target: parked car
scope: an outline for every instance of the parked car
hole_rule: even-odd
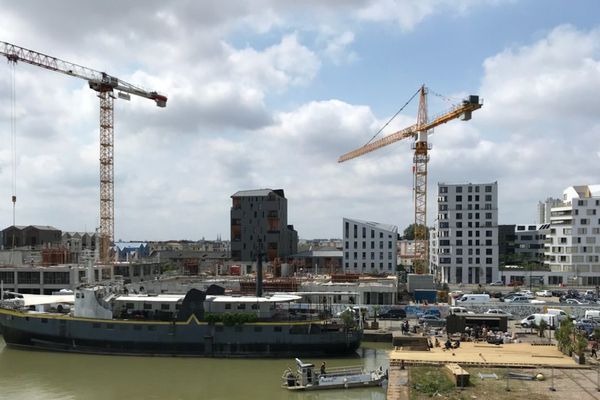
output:
[[[406,311],[403,309],[390,309],[378,315],[378,318],[383,320],[386,319],[395,320],[402,319],[406,319],[407,315],[406,316]]]
[[[500,280],[490,283],[490,286],[504,286],[504,282]]]
[[[529,303],[530,299],[524,296],[517,295],[517,296],[512,297],[508,297],[504,299],[505,302],[516,303]]]
[[[568,298],[570,299],[566,299],[565,302],[566,304],[579,305],[589,305],[590,303],[589,301],[585,300],[581,300],[573,298]]]
[[[465,307],[454,306],[456,307],[450,307],[449,312],[449,313],[454,315],[459,314],[459,315],[470,314],[475,314],[473,313],[475,312],[467,310]]]
[[[465,304],[482,303],[486,303],[490,302],[490,298],[489,294],[464,294],[461,298],[456,301],[456,304],[460,304],[461,305]]]
[[[441,317],[441,314],[439,310],[438,309],[430,308],[432,309],[428,309],[420,316],[432,315],[434,316]]]
[[[515,318],[512,314],[504,310],[500,309],[489,309],[483,313],[485,314],[502,316],[506,316],[508,320],[514,320]]]
[[[543,297],[552,297],[552,292],[549,290],[541,290],[543,291],[539,291],[535,292],[536,296]]]
[[[418,319],[419,326],[420,325],[422,325],[426,323],[428,326],[439,327],[445,326],[446,322],[446,320],[437,316],[433,315],[424,315]]]

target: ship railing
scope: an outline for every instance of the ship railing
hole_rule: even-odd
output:
[[[362,366],[345,366],[341,367],[327,368],[326,372],[323,376],[329,377],[364,374],[364,370]]]

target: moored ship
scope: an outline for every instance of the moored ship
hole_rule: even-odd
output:
[[[0,325],[5,342],[11,347],[56,351],[107,354],[225,357],[272,357],[353,355],[360,344],[362,331],[357,325],[333,321],[323,315],[296,315],[290,305],[301,298],[293,295],[251,296],[226,296],[222,288],[211,286],[205,292],[193,288],[184,295],[155,295],[126,293],[121,286],[88,285],[76,289],[72,308],[60,303],[42,311],[17,299],[3,301],[0,310]]]

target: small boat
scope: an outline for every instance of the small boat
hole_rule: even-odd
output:
[[[281,387],[291,390],[315,390],[332,389],[355,388],[373,386],[384,386],[387,381],[388,373],[381,368],[371,371],[367,371],[361,366],[339,367],[329,369],[326,373],[316,372],[313,364],[304,362],[296,358],[297,369],[295,372],[289,367],[285,370],[282,376],[283,383]]]

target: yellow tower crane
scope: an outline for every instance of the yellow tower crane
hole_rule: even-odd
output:
[[[428,123],[427,98],[428,89],[423,85],[418,92],[420,96],[417,123],[378,140],[370,142],[363,146],[347,153],[338,158],[338,162],[344,162],[406,138],[416,139],[412,146],[414,153],[413,161],[414,217],[415,251],[413,263],[416,272],[420,274],[428,273],[428,263],[427,258],[428,254],[427,221],[426,215],[427,205],[427,164],[429,160],[428,151],[432,148],[428,141],[428,135],[432,133],[433,128],[457,118],[465,121],[471,119],[472,112],[482,107],[478,96],[472,95],[450,110]]]
[[[0,55],[6,56],[9,62],[16,63],[20,61],[46,69],[86,80],[92,90],[96,91],[100,100],[100,250],[100,261],[104,263],[109,262],[110,247],[114,239],[114,167],[113,154],[114,132],[114,90],[118,91],[118,98],[129,100],[130,94],[154,100],[158,107],[166,107],[167,97],[154,91],[147,91],[138,87],[102,72],[8,43],[0,41]],[[12,203],[16,201],[15,195]]]

